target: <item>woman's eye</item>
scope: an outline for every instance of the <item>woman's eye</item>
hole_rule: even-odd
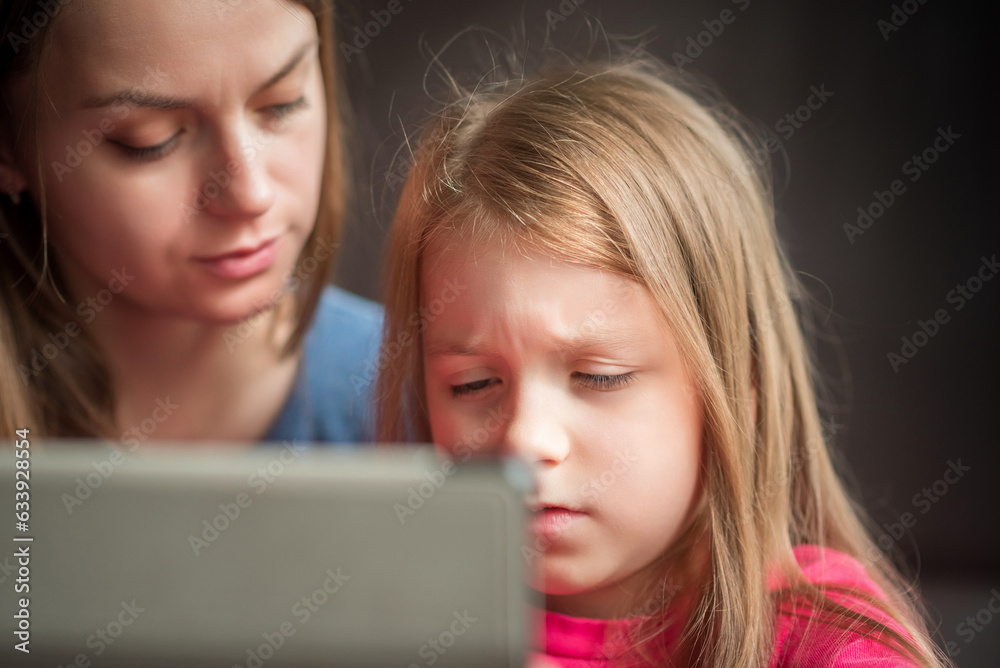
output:
[[[622,388],[629,384],[636,376],[636,372],[630,372],[623,374],[616,375],[588,374],[575,371],[574,376],[583,387],[598,391],[610,391]]]
[[[184,130],[180,130],[164,142],[154,145],[137,147],[118,141],[109,140],[120,148],[129,159],[141,162],[151,162],[162,158],[169,154],[177,145],[177,141]]]
[[[463,384],[451,386],[452,396],[468,396],[484,390],[496,384],[500,384],[500,380],[496,378],[488,378]]]
[[[272,105],[267,108],[270,113],[276,122],[280,123],[287,120],[290,116],[296,112],[306,108],[308,104],[307,98],[303,95],[297,99],[286,103]]]

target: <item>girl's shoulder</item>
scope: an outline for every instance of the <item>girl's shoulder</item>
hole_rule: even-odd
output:
[[[378,371],[377,359],[380,345],[383,311],[380,305],[335,286],[327,286],[323,292],[310,328],[304,339],[302,361],[293,387],[285,404],[264,440],[339,443],[355,443],[372,440],[373,435],[370,391]]]
[[[858,589],[879,598],[884,598],[884,593],[872,579],[862,564],[852,556],[831,548],[804,543],[793,548],[793,554],[805,578],[812,584],[830,584]]]
[[[915,664],[879,640],[890,642],[893,634],[909,637],[901,624],[879,608],[875,601],[885,601],[885,594],[858,560],[837,550],[814,545],[801,545],[794,548],[793,553],[804,577],[809,583],[821,586],[830,600],[846,608],[850,612],[836,619],[825,612],[819,614],[805,602],[793,600],[780,605],[775,625],[775,642],[770,668],[840,668],[875,665],[887,668],[914,668]],[[772,590],[781,587],[781,577],[772,577],[768,584]],[[875,622],[866,624],[865,619]]]

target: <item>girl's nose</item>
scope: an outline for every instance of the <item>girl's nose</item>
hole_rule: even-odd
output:
[[[505,453],[519,456],[531,465],[554,466],[565,460],[570,452],[571,442],[569,426],[565,418],[565,411],[561,405],[556,392],[537,388],[526,388],[513,397],[507,412],[509,416],[509,422],[502,438],[502,446]]]

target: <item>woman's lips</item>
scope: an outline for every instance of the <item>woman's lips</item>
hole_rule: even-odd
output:
[[[530,532],[536,536],[554,539],[566,531],[574,524],[587,515],[583,512],[572,510],[562,507],[544,507],[533,512],[529,525]]]
[[[263,271],[270,267],[276,257],[278,244],[278,237],[253,248],[205,258],[194,258],[212,272],[223,278],[236,279],[247,278]]]

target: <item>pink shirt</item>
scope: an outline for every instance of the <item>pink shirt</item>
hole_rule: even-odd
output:
[[[791,615],[779,614],[775,626],[775,644],[768,668],[857,668],[875,666],[882,668],[914,668],[914,664],[888,649],[873,638],[829,628],[811,629],[808,638],[802,638],[807,621]],[[607,620],[576,618],[545,611],[544,627],[539,630],[538,647],[544,647],[544,652],[537,655],[563,668],[589,668],[600,667],[629,668],[646,664],[622,660],[629,632],[638,623],[639,619]],[[806,578],[813,583],[829,583],[855,587],[881,598],[885,595],[867,575],[862,565],[854,559],[840,552],[811,545],[803,545],[794,548],[794,555]],[[829,594],[832,600],[862,612],[900,632],[900,626],[885,615],[859,599],[845,595]],[[675,641],[674,637],[662,638],[668,647]],[[769,584],[773,589],[779,583],[773,579]],[[677,634],[675,629],[666,632]],[[825,561],[820,560],[825,551]]]

